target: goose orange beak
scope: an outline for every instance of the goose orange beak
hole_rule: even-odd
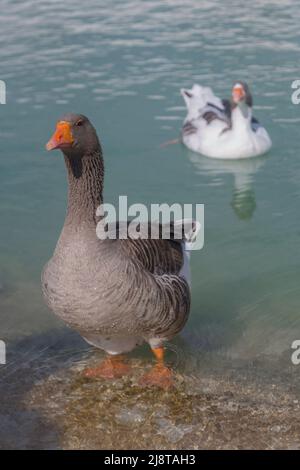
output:
[[[232,95],[234,102],[238,102],[245,97],[245,92],[243,86],[239,84],[238,84],[234,86],[232,90]]]
[[[56,126],[56,129],[53,135],[46,145],[46,149],[49,151],[50,150],[67,147],[71,147],[74,141],[74,139],[72,134],[71,127],[70,123],[69,123],[65,121],[59,121]]]

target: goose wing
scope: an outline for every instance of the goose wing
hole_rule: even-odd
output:
[[[134,231],[132,231],[131,221],[126,222],[117,222],[116,229],[117,232],[116,237],[120,244],[123,251],[132,258],[137,260],[142,264],[143,268],[151,273],[159,275],[168,274],[179,274],[184,264],[184,258],[186,245],[189,241],[195,229],[192,221],[190,232],[186,235],[186,229],[177,224],[171,223],[166,233],[166,225],[158,223],[139,223],[134,225]]]
[[[229,100],[227,100],[223,99],[220,107],[215,104],[208,102],[206,106],[203,110],[201,114],[201,116],[209,125],[212,121],[216,120],[219,120],[226,123],[228,125],[230,125],[231,119],[231,108]]]
[[[169,339],[176,335],[183,327],[187,320],[190,308],[189,261],[189,254],[185,249],[187,243],[193,239],[193,235],[185,235],[186,227],[180,232],[176,223],[171,225],[168,239],[151,239],[153,226],[158,230],[160,236],[165,235],[164,226],[160,224],[139,223],[134,228],[139,231],[143,238],[137,238],[130,230],[130,222],[118,222],[117,227],[117,245],[121,252],[126,266],[127,274],[133,284],[134,288],[124,291],[123,299],[128,308],[133,308],[136,315],[136,321],[143,333],[148,339],[152,347],[158,347],[165,339]],[[192,233],[196,233],[196,224],[192,220]]]
[[[230,126],[231,116],[231,106],[229,100],[221,99],[215,96],[211,88],[198,85],[194,85],[192,89],[182,89],[181,93],[185,101],[187,107],[188,113],[184,123],[182,131],[184,136],[188,136],[197,133],[199,129],[203,129],[203,124],[206,126],[216,120],[226,124],[226,126]]]
[[[160,347],[166,339],[170,339],[180,332],[187,321],[190,309],[191,293],[190,294],[188,257],[184,249],[184,241],[171,240],[135,239],[120,240],[122,248],[130,258],[135,260],[135,267],[130,273],[135,279],[135,284],[143,287],[134,292],[138,297],[138,304],[136,321],[141,323],[143,331],[152,347]]]

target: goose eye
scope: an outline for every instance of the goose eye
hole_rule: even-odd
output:
[[[80,127],[81,126],[83,125],[83,120],[80,120],[76,122],[76,126]]]

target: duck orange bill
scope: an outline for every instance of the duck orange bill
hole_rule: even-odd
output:
[[[72,145],[74,141],[71,129],[71,124],[65,121],[59,121],[56,126],[56,128],[55,132],[51,138],[46,145],[46,149],[49,150],[73,146]]]
[[[245,92],[242,86],[238,85],[239,86],[235,86],[232,91],[233,98],[236,100],[240,100],[241,99],[245,96]]]

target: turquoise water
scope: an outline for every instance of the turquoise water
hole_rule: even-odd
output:
[[[67,111],[86,113],[97,129],[103,145],[106,166],[105,201],[116,201],[119,194],[127,194],[130,202],[189,202],[205,204],[205,247],[192,255],[193,303],[190,319],[182,336],[180,350],[209,356],[212,365],[224,359],[230,362],[243,361],[247,365],[257,359],[262,360],[259,367],[267,369],[270,360],[281,368],[290,368],[291,341],[300,338],[299,291],[300,260],[299,241],[300,158],[299,149],[300,107],[291,103],[291,82],[299,77],[300,34],[299,30],[300,12],[297,1],[215,1],[140,0],[38,1],[26,0],[22,2],[4,0],[0,22],[0,79],[5,80],[7,88],[7,105],[1,105],[0,213],[1,219],[0,244],[0,338],[7,340],[8,356],[7,372],[16,362],[15,354],[24,338],[29,338],[30,349],[23,354],[30,356],[32,368],[40,368],[39,351],[44,351],[48,361],[60,350],[62,340],[57,347],[52,332],[58,330],[61,337],[65,328],[44,305],[40,289],[40,271],[51,255],[64,220],[66,191],[64,163],[58,151],[47,155],[44,146],[53,131],[56,119]],[[202,157],[189,151],[180,144],[161,147],[162,143],[177,138],[185,115],[185,106],[178,90],[196,83],[211,86],[218,96],[228,96],[234,79],[246,79],[253,92],[256,116],[264,123],[273,141],[273,150],[265,157],[243,162],[221,162]],[[80,342],[74,352],[75,356],[87,347]]]

